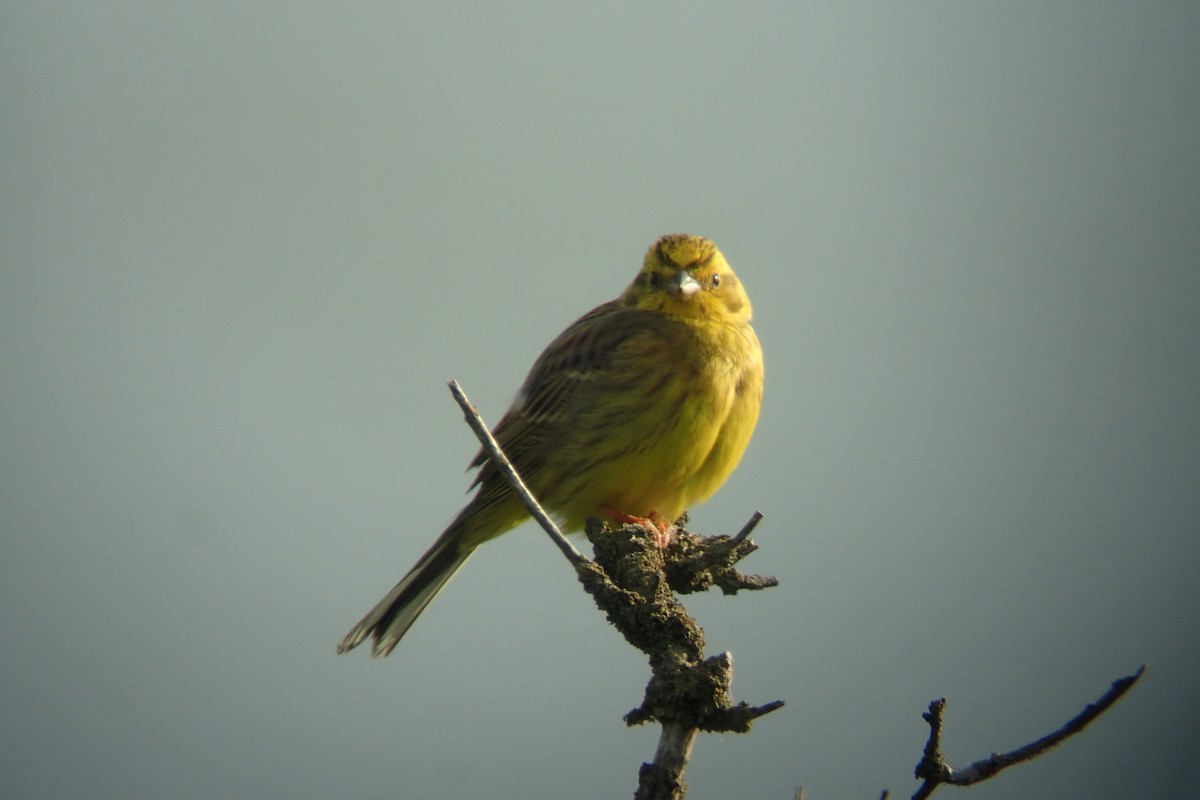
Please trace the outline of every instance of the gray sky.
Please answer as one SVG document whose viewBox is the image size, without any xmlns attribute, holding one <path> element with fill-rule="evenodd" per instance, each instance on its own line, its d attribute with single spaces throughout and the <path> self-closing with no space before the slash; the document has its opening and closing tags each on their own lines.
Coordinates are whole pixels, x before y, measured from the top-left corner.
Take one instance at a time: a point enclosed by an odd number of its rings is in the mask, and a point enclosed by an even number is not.
<svg viewBox="0 0 1200 800">
<path fill-rule="evenodd" d="M 337 640 L 396 581 L 461 505 L 474 441 L 442 382 L 455 377 L 494 422 L 540 349 L 571 319 L 623 290 L 655 236 L 680 230 L 714 237 L 749 288 L 768 361 L 761 426 L 737 474 L 692 520 L 702 533 L 734 532 L 757 507 L 766 513 L 748 569 L 779 576 L 781 587 L 755 596 L 691 598 L 713 650 L 734 652 L 738 700 L 788 702 L 747 736 L 702 737 L 689 776 L 693 798 L 786 798 L 801 784 L 813 800 L 906 796 L 927 730 L 919 715 L 933 697 L 950 697 L 945 752 L 957 766 L 1047 733 L 1144 661 L 1149 677 L 1108 716 L 1057 752 L 972 792 L 972 798 L 1197 797 L 1200 688 L 1200 8 L 1195 3 L 535 4 L 351 5 L 220 2 L 8 4 L 0 14 L 0 638 L 0 794 L 7 798 L 627 797 L 656 730 L 626 730 L 620 716 L 639 703 L 648 668 L 591 607 L 556 550 L 530 525 L 484 548 L 387 661 L 333 656 Z"/>
</svg>

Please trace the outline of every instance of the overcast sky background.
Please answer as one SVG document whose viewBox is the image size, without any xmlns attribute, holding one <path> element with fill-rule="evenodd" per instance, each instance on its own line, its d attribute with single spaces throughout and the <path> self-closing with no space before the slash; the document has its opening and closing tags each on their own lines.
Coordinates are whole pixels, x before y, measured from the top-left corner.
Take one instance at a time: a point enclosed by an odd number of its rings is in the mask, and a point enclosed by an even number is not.
<svg viewBox="0 0 1200 800">
<path fill-rule="evenodd" d="M 767 359 L 766 403 L 755 440 L 728 486 L 691 518 L 699 533 L 735 532 L 757 507 L 766 513 L 748 569 L 780 577 L 781 587 L 758 595 L 689 598 L 713 652 L 733 651 L 737 700 L 788 702 L 746 736 L 701 736 L 688 777 L 694 798 L 788 798 L 799 784 L 816 800 L 908 796 L 927 730 L 919 715 L 934 697 L 950 698 L 944 751 L 957 767 L 1051 731 L 1144 661 L 1150 674 L 1118 707 L 1060 750 L 972 792 L 972 798 L 1197 798 L 1200 705 L 1200 6 L 1193 2 L 428 4 L 217 3 L 6 3 L 0 17 L 0 794 L 7 798 L 630 797 L 658 730 L 624 728 L 620 716 L 639 703 L 649 669 L 593 608 L 557 551 L 530 525 L 481 550 L 388 660 L 333 655 L 339 638 L 405 571 L 462 504 L 475 442 L 443 384 L 455 377 L 494 423 L 542 347 L 573 318 L 622 291 L 658 234 L 683 231 L 714 237 L 749 289 Z"/>
</svg>

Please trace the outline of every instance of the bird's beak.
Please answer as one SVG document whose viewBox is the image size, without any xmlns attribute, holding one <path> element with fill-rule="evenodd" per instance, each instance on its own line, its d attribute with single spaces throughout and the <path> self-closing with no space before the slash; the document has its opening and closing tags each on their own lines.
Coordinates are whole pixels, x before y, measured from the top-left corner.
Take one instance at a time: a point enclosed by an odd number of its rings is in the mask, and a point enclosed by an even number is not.
<svg viewBox="0 0 1200 800">
<path fill-rule="evenodd" d="M 688 299 L 702 288 L 700 283 L 686 270 L 680 270 L 677 274 L 674 280 L 668 283 L 668 288 L 671 294 L 681 297 L 683 299 Z"/>
</svg>

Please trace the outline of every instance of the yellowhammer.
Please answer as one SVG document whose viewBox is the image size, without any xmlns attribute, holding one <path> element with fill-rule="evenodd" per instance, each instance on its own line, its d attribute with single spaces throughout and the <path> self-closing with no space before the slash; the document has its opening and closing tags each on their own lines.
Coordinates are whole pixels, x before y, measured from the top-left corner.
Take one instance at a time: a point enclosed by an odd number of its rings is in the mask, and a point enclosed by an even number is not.
<svg viewBox="0 0 1200 800">
<path fill-rule="evenodd" d="M 740 282 L 712 241 L 692 235 L 667 235 L 650 247 L 638 276 L 619 298 L 593 309 L 562 332 L 536 360 L 514 402 L 493 431 L 498 442 L 539 502 L 568 530 L 580 530 L 589 516 L 625 521 L 644 517 L 660 525 L 678 517 L 690 504 L 710 497 L 736 468 L 759 417 L 763 383 L 763 356 L 751 324 L 751 304 Z M 423 610 L 480 544 L 515 527 L 529 515 L 502 475 L 482 451 L 476 457 L 478 492 L 410 571 L 342 640 L 337 652 L 349 651 L 373 633 L 373 656 L 388 655 Z"/>
</svg>

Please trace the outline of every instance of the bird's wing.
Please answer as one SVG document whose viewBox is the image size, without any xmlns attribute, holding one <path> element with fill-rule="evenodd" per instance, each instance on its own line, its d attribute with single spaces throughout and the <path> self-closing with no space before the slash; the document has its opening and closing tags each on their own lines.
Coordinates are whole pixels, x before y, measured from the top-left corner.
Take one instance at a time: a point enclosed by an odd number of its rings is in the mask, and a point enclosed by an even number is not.
<svg viewBox="0 0 1200 800">
<path fill-rule="evenodd" d="M 594 309 L 564 330 L 544 351 L 533 365 L 512 406 L 496 426 L 493 433 L 504 452 L 522 475 L 528 476 L 540 467 L 547 441 L 557 437 L 559 427 L 578 406 L 579 399 L 594 385 L 611 377 L 614 356 L 631 337 L 644 334 L 661 322 L 657 315 L 623 306 L 615 300 Z M 485 483 L 494 477 L 495 469 L 488 461 L 484 451 L 480 449 L 471 466 L 483 466 L 474 483 Z"/>
</svg>

